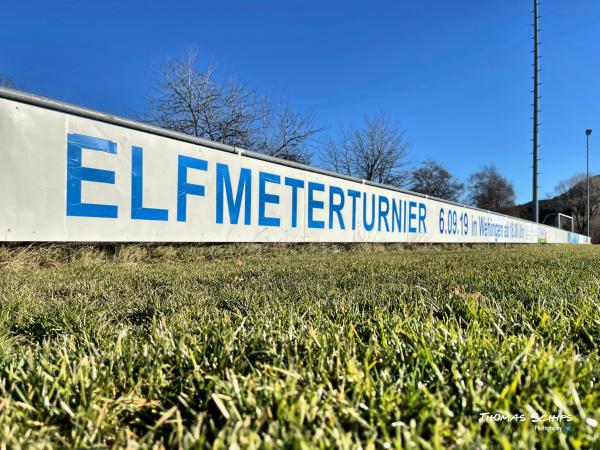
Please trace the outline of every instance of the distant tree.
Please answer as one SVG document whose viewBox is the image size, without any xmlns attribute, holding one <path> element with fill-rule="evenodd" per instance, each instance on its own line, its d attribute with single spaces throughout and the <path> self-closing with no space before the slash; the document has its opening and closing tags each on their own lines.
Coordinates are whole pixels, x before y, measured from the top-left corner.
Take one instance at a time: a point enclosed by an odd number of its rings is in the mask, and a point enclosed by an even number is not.
<svg viewBox="0 0 600 450">
<path fill-rule="evenodd" d="M 461 197 L 464 190 L 464 184 L 460 182 L 442 165 L 432 160 L 426 160 L 423 164 L 412 172 L 410 178 L 410 189 L 416 192 L 452 201 L 457 201 Z"/>
<path fill-rule="evenodd" d="M 306 149 L 308 141 L 320 130 L 314 126 L 313 116 L 309 113 L 297 114 L 283 101 L 274 103 L 265 98 L 259 96 L 245 85 L 234 79 L 219 81 L 215 79 L 215 67 L 209 66 L 203 70 L 197 69 L 197 56 L 195 50 L 189 50 L 187 57 L 167 61 L 162 67 L 162 73 L 151 96 L 147 116 L 149 122 L 165 128 L 213 141 L 254 150 L 273 156 L 305 163 L 309 161 L 310 155 Z"/>
<path fill-rule="evenodd" d="M 515 193 L 512 184 L 498 172 L 494 165 L 489 165 L 483 167 L 469 177 L 468 184 L 469 202 L 475 206 L 487 210 L 500 212 L 505 211 L 514 205 L 515 199 Z"/>
<path fill-rule="evenodd" d="M 0 86 L 4 87 L 13 88 L 15 87 L 14 84 L 11 79 L 2 74 L 0 74 Z"/>
<path fill-rule="evenodd" d="M 403 186 L 407 180 L 406 159 L 409 149 L 405 130 L 383 113 L 371 117 L 366 115 L 361 126 L 353 126 L 341 132 L 337 139 L 331 139 L 326 144 L 323 158 L 326 166 L 330 169 L 339 173 L 375 182 L 397 186 Z"/>
<path fill-rule="evenodd" d="M 562 181 L 557 185 L 556 190 L 558 196 L 556 199 L 557 204 L 562 213 L 570 215 L 574 218 L 574 227 L 578 233 L 585 233 L 587 230 L 587 183 L 585 174 L 578 174 L 567 180 Z M 600 215 L 600 177 L 590 177 L 590 222 Z"/>
</svg>

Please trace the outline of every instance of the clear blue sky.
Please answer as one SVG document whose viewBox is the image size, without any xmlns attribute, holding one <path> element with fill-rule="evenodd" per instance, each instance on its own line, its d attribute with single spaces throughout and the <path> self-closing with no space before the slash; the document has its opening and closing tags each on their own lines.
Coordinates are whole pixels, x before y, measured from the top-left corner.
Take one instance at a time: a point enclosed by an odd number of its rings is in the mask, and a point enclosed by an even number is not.
<svg viewBox="0 0 600 450">
<path fill-rule="evenodd" d="M 220 73 L 237 76 L 265 95 L 283 91 L 292 105 L 299 109 L 313 108 L 317 121 L 333 135 L 341 125 L 359 122 L 365 113 L 386 111 L 407 128 L 411 144 L 411 161 L 416 164 L 429 157 L 441 161 L 462 180 L 483 164 L 493 163 L 514 183 L 520 203 L 531 199 L 531 22 L 531 1 L 430 1 L 252 0 L 199 2 L 133 1 L 3 1 L 0 16 L 0 72 L 12 78 L 19 88 L 107 112 L 136 117 L 144 108 L 157 67 L 166 57 L 184 55 L 188 47 L 195 44 L 206 62 L 218 62 Z M 600 2 L 591 0 L 547 0 L 541 6 L 541 156 L 540 196 L 551 193 L 558 181 L 585 170 L 585 127 L 593 128 L 591 172 L 600 173 Z"/>
</svg>

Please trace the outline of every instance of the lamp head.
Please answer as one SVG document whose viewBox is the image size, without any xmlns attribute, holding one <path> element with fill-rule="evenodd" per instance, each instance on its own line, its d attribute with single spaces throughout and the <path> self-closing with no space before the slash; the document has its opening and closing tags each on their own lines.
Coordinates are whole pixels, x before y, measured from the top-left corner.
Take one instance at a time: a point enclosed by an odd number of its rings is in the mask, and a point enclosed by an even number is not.
<svg viewBox="0 0 600 450">
<path fill-rule="evenodd" d="M 586 132 L 586 136 L 590 136 L 592 132 L 592 130 L 590 129 L 586 129 L 585 134 Z"/>
</svg>

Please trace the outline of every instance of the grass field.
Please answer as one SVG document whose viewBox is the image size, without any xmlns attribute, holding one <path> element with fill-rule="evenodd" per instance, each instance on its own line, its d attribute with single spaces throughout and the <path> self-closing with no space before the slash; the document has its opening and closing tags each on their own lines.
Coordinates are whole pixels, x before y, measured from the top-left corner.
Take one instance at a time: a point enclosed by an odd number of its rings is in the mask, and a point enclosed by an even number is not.
<svg viewBox="0 0 600 450">
<path fill-rule="evenodd" d="M 116 248 L 45 246 L 29 248 L 0 248 L 0 447 L 118 447 L 345 448 L 600 448 L 600 359 L 600 247 L 532 246 L 403 248 L 392 246 L 277 246 L 145 247 L 129 245 Z M 523 415 L 523 420 L 482 421 L 481 413 Z M 573 420 L 533 421 L 533 415 L 565 415 Z M 535 430 L 535 426 L 561 426 L 559 431 Z"/>
</svg>

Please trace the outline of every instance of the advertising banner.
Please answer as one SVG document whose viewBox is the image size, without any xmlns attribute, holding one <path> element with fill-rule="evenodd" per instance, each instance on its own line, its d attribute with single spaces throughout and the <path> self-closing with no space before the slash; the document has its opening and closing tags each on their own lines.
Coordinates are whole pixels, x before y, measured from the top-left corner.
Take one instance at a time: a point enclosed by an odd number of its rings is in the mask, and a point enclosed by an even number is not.
<svg viewBox="0 0 600 450">
<path fill-rule="evenodd" d="M 47 241 L 92 242 L 348 242 L 589 243 L 587 237 L 535 223 L 329 173 L 321 170 L 269 158 L 250 152 L 185 136 L 61 103 L 3 89 L 0 97 L 0 241 L 15 242 Z"/>
</svg>

